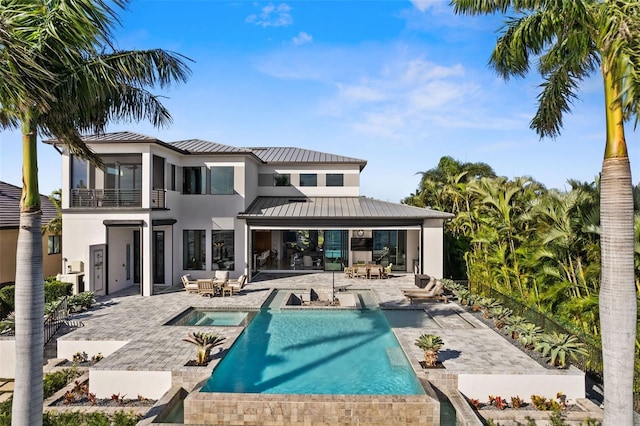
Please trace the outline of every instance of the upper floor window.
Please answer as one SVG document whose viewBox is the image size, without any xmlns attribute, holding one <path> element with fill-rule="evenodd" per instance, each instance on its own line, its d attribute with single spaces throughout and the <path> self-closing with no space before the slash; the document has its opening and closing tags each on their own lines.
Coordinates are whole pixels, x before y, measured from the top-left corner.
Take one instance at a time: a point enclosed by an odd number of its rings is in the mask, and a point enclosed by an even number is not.
<svg viewBox="0 0 640 426">
<path fill-rule="evenodd" d="M 183 194 L 202 194 L 202 172 L 200 167 L 183 167 Z"/>
<path fill-rule="evenodd" d="M 61 236 L 59 235 L 51 235 L 49 236 L 48 237 L 48 246 L 47 250 L 48 254 L 59 254 L 61 251 Z"/>
<path fill-rule="evenodd" d="M 331 187 L 340 187 L 344 186 L 344 175 L 342 174 L 327 174 L 326 177 L 326 186 Z"/>
<path fill-rule="evenodd" d="M 300 186 L 317 186 L 317 174 L 300 174 Z"/>
<path fill-rule="evenodd" d="M 290 174 L 284 174 L 274 173 L 273 178 L 274 186 L 291 186 L 291 179 Z"/>
<path fill-rule="evenodd" d="M 88 188 L 88 179 L 87 181 L 88 171 L 87 162 L 74 154 L 71 159 L 71 185 L 72 189 L 79 189 Z"/>
<path fill-rule="evenodd" d="M 230 166 L 219 166 L 210 168 L 210 194 L 217 195 L 234 194 L 234 167 Z"/>
</svg>

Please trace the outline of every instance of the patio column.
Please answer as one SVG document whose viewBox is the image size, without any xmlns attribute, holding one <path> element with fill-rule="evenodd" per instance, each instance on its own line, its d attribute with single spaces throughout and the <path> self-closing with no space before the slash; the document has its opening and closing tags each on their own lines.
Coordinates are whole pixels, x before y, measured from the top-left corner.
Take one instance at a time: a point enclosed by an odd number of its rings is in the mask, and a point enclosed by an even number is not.
<svg viewBox="0 0 640 426">
<path fill-rule="evenodd" d="M 141 254 L 141 269 L 140 273 L 141 285 L 141 296 L 149 296 L 153 295 L 153 266 L 152 262 L 153 256 L 153 230 L 148 221 L 140 229 L 140 234 L 141 242 L 140 240 Z"/>
</svg>

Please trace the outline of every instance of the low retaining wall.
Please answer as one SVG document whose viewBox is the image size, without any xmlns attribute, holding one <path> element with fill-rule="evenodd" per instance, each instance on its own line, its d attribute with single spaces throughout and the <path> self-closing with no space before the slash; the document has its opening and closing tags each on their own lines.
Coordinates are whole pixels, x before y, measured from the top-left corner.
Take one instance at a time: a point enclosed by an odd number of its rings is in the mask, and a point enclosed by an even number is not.
<svg viewBox="0 0 640 426">
<path fill-rule="evenodd" d="M 517 395 L 526 401 L 530 399 L 531 395 L 537 395 L 555 399 L 558 392 L 562 392 L 571 403 L 585 396 L 585 373 L 573 366 L 566 370 L 549 370 L 549 374 L 458 374 L 458 390 L 468 398 L 482 401 L 487 400 L 489 395 L 501 396 L 508 399 Z"/>
<path fill-rule="evenodd" d="M 427 425 L 439 424 L 440 414 L 439 402 L 426 395 L 413 396 L 357 395 L 279 395 L 210 393 L 194 391 L 184 400 L 184 424 L 272 425 L 277 424 L 302 425 L 317 424 L 404 424 Z"/>
<path fill-rule="evenodd" d="M 6 337 L 2 336 L 4 337 L 0 337 L 0 378 L 15 378 L 15 337 Z"/>
<path fill-rule="evenodd" d="M 90 369 L 89 374 L 89 384 L 90 392 L 94 393 L 97 398 L 108 398 L 115 393 L 118 393 L 132 397 L 140 395 L 150 399 L 160 399 L 172 386 L 172 376 L 170 371 L 132 371 L 104 370 Z"/>
</svg>

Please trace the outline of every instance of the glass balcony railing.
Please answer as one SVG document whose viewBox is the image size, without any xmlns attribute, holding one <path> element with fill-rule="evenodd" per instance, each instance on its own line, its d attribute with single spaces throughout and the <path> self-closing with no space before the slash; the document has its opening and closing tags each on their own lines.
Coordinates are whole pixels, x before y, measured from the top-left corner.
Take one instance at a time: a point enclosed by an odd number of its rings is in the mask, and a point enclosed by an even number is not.
<svg viewBox="0 0 640 426">
<path fill-rule="evenodd" d="M 108 208 L 120 207 L 138 208 L 142 207 L 142 193 L 141 189 L 72 189 L 70 207 Z M 152 195 L 151 208 L 166 208 L 166 191 L 162 189 L 152 190 Z"/>
</svg>

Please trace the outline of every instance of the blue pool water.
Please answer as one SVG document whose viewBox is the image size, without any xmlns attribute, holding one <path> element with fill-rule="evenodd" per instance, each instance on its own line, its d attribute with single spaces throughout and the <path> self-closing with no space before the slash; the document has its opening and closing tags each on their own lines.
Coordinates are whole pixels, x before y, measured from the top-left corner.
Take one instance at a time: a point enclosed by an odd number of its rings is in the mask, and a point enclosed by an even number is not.
<svg viewBox="0 0 640 426">
<path fill-rule="evenodd" d="M 286 394 L 349 394 L 410 395 L 425 394 L 423 389 L 393 334 L 383 313 L 378 310 L 295 310 L 291 311 L 262 310 L 247 327 L 217 367 L 203 388 L 203 392 Z"/>
</svg>

